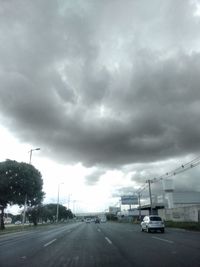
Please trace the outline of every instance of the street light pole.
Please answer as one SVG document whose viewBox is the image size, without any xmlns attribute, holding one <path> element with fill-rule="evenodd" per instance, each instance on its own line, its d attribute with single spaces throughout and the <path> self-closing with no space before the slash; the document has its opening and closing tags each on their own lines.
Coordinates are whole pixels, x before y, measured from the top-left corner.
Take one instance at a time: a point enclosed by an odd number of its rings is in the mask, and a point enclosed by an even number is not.
<svg viewBox="0 0 200 267">
<path fill-rule="evenodd" d="M 59 185 L 58 183 L 58 189 L 57 200 L 57 204 L 56 217 L 56 221 L 58 224 L 59 210 L 59 195 L 60 185 L 64 183 L 60 183 Z"/>
<path fill-rule="evenodd" d="M 28 152 L 30 153 L 30 157 L 29 164 L 31 164 L 32 154 L 33 151 L 40 150 L 40 148 L 34 148 L 36 149 L 32 149 Z"/>
<path fill-rule="evenodd" d="M 68 211 L 70 208 L 70 196 L 73 194 L 68 194 Z"/>
<path fill-rule="evenodd" d="M 27 200 L 27 194 L 25 194 L 24 209 L 23 217 L 22 222 L 23 226 L 24 225 L 26 216 L 26 212 Z M 36 150 L 40 150 L 40 148 L 34 148 L 36 149 L 32 149 L 29 151 L 30 155 L 29 164 L 31 164 L 32 154 L 32 152 Z"/>
<path fill-rule="evenodd" d="M 147 180 L 147 182 L 149 186 L 149 190 L 150 204 L 150 215 L 152 215 L 152 200 L 151 189 L 151 185 L 149 185 L 153 182 L 151 180 Z"/>
<path fill-rule="evenodd" d="M 73 214 L 75 214 L 75 206 L 76 200 L 73 200 Z"/>
<path fill-rule="evenodd" d="M 141 222 L 141 192 L 138 192 L 138 197 L 139 211 L 139 219 Z"/>
</svg>

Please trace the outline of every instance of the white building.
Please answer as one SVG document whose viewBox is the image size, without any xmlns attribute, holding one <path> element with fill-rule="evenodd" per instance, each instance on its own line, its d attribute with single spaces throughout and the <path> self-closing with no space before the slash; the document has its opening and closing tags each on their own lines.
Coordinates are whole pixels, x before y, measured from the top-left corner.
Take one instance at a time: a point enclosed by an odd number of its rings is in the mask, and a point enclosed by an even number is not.
<svg viewBox="0 0 200 267">
<path fill-rule="evenodd" d="M 172 180 L 168 180 L 166 184 L 165 182 L 163 185 L 164 193 L 163 197 L 162 195 L 164 206 L 166 208 L 158 210 L 158 214 L 162 216 L 165 220 L 180 221 L 189 221 L 200 222 L 200 192 L 190 192 L 192 191 L 179 192 L 174 190 L 173 184 Z M 157 202 L 161 201 L 161 197 L 157 196 Z"/>
<path fill-rule="evenodd" d="M 179 221 L 188 221 L 200 222 L 200 192 L 190 192 L 192 191 L 179 192 L 174 189 L 173 181 L 169 179 L 163 181 L 163 194 L 158 196 L 154 195 L 152 197 L 152 207 L 154 212 L 159 214 L 162 218 L 166 220 Z M 150 209 L 150 205 L 149 204 L 145 206 Z"/>
</svg>

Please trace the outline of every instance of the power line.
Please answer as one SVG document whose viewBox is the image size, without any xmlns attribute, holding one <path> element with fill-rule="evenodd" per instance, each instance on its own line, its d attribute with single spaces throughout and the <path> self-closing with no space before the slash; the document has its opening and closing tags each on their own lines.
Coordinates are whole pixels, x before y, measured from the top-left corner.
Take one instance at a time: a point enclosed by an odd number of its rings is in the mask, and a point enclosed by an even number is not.
<svg viewBox="0 0 200 267">
<path fill-rule="evenodd" d="M 147 185 L 145 182 L 144 185 L 139 188 L 136 192 L 136 194 L 140 194 L 140 196 L 142 192 L 146 189 Z"/>
<path fill-rule="evenodd" d="M 189 162 L 185 164 L 183 164 L 179 167 L 171 171 L 164 174 L 157 178 L 153 178 L 154 182 L 160 181 L 160 180 L 168 178 L 174 176 L 178 174 L 186 171 L 199 165 L 200 163 L 200 156 L 198 156 L 198 157 Z"/>
<path fill-rule="evenodd" d="M 177 168 L 160 176 L 156 178 L 150 179 L 148 179 L 144 185 L 135 192 L 139 195 L 139 199 L 143 190 L 144 191 L 148 183 L 149 189 L 149 194 L 150 200 L 151 212 L 152 214 L 152 207 L 151 190 L 151 186 L 150 184 L 176 175 L 180 173 L 184 172 L 199 165 L 200 163 L 200 156 L 197 157 L 191 161 L 185 164 L 183 164 Z"/>
</svg>

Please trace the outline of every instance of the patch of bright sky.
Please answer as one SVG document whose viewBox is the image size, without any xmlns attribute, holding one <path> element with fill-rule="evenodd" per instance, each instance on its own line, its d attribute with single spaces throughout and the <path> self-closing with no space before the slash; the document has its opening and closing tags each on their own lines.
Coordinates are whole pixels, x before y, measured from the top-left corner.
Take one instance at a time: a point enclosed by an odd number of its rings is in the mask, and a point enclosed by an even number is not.
<svg viewBox="0 0 200 267">
<path fill-rule="evenodd" d="M 200 4 L 199 0 L 193 0 L 193 2 L 196 6 L 196 9 L 194 13 L 194 16 L 200 16 Z"/>
<path fill-rule="evenodd" d="M 97 107 L 96 114 L 94 113 L 95 116 L 102 118 L 112 118 L 113 116 L 112 112 L 109 108 L 104 105 L 101 105 Z"/>
<path fill-rule="evenodd" d="M 4 160 L 8 159 L 26 162 L 27 162 L 28 164 L 30 155 L 29 152 L 31 148 L 30 145 L 23 143 L 25 144 L 20 144 L 15 137 L 13 137 L 11 133 L 5 128 L 1 126 L 0 127 L 0 145 L 1 149 L 0 154 L 0 161 L 4 161 Z"/>
<path fill-rule="evenodd" d="M 107 37 L 106 41 L 102 41 L 100 45 L 99 45 L 101 49 L 100 48 L 99 58 L 98 60 L 100 65 L 106 66 L 106 68 L 112 72 L 113 71 L 119 71 L 122 66 L 126 66 L 128 70 L 132 65 L 130 61 L 130 55 L 128 52 L 129 51 L 130 39 L 129 41 L 126 35 L 123 39 L 117 35 L 114 35 L 116 36 Z"/>
</svg>

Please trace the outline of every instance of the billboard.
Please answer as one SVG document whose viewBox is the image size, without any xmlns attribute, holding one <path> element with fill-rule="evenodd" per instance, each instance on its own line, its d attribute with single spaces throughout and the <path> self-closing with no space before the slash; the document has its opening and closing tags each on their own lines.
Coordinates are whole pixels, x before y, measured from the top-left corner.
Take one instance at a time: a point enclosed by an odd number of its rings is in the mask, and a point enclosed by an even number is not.
<svg viewBox="0 0 200 267">
<path fill-rule="evenodd" d="M 138 203 L 138 197 L 135 195 L 123 195 L 125 196 L 121 196 L 121 204 L 124 205 L 137 205 Z"/>
</svg>

